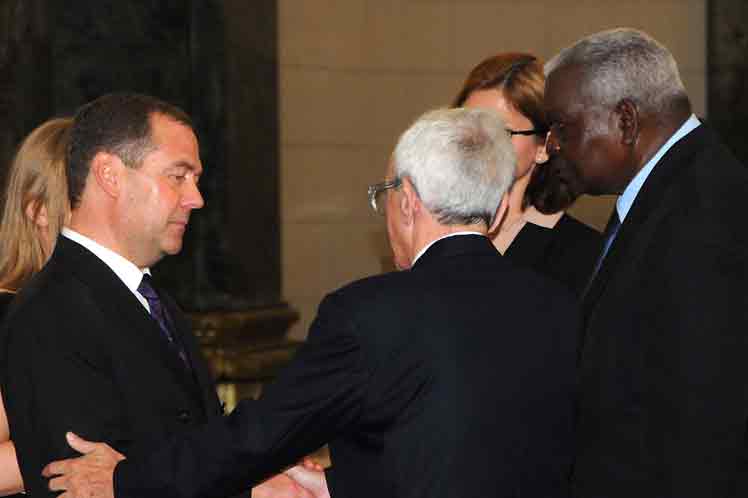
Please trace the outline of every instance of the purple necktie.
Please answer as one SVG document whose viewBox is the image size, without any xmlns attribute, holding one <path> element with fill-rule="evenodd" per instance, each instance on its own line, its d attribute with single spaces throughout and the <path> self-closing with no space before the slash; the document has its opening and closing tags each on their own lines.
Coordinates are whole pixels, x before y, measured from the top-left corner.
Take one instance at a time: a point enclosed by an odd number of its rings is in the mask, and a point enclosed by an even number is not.
<svg viewBox="0 0 748 498">
<path fill-rule="evenodd" d="M 158 294 L 154 288 L 149 274 L 144 274 L 137 291 L 146 299 L 150 308 L 150 314 L 157 322 L 169 344 L 177 353 L 185 365 L 189 370 L 190 364 L 185 352 L 181 346 L 175 339 L 174 331 L 171 318 L 166 308 L 162 304 Z"/>
</svg>

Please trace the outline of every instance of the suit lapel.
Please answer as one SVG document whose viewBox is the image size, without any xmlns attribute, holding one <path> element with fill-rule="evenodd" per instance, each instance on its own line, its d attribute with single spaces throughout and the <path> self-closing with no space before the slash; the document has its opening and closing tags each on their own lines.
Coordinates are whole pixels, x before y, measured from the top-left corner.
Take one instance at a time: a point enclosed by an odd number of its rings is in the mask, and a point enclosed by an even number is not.
<svg viewBox="0 0 748 498">
<path fill-rule="evenodd" d="M 91 297 L 106 316 L 119 317 L 130 340 L 141 342 L 144 353 L 157 354 L 157 361 L 165 364 L 178 382 L 194 397 L 202 403 L 202 398 L 196 390 L 196 385 L 191 373 L 185 367 L 178 355 L 173 351 L 156 322 L 133 294 L 107 265 L 92 253 L 79 244 L 60 235 L 54 254 L 61 259 L 62 267 L 68 269 L 87 286 L 91 289 Z M 181 313 L 175 313 L 172 317 L 176 318 Z"/>
<path fill-rule="evenodd" d="M 643 225 L 659 220 L 666 212 L 661 208 L 670 205 L 665 201 L 667 190 L 674 181 L 674 177 L 690 163 L 689 156 L 702 147 L 707 137 L 706 127 L 701 125 L 677 142 L 660 160 L 643 185 L 619 230 L 603 262 L 597 275 L 583 301 L 584 320 L 587 321 L 611 280 L 615 277 L 617 271 L 627 260 L 634 243 L 642 232 Z"/>
</svg>

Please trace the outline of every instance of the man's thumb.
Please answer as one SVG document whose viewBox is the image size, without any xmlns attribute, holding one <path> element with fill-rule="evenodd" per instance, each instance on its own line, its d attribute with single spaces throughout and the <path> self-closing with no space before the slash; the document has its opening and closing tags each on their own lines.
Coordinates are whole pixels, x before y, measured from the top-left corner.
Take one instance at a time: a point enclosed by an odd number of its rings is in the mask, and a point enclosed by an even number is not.
<svg viewBox="0 0 748 498">
<path fill-rule="evenodd" d="M 69 445 L 74 449 L 80 453 L 85 454 L 90 453 L 96 449 L 96 443 L 90 442 L 80 437 L 72 432 L 66 432 L 66 439 Z"/>
</svg>

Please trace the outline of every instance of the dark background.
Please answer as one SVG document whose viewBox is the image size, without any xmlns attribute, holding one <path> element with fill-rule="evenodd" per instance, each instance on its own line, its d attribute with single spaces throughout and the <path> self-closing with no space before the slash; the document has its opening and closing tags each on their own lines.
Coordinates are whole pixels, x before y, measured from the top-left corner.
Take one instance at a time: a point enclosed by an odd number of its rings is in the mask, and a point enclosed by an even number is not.
<svg viewBox="0 0 748 498">
<path fill-rule="evenodd" d="M 17 144 L 32 129 L 50 117 L 72 114 L 79 105 L 111 91 L 133 91 L 150 94 L 179 105 L 191 115 L 196 125 L 205 172 L 200 184 L 207 206 L 193 214 L 182 255 L 163 259 L 154 273 L 186 309 L 199 311 L 252 309 L 276 305 L 280 302 L 280 248 L 278 205 L 277 16 L 275 0 L 37 0 L 0 0 L 0 161 L 2 177 Z"/>
</svg>

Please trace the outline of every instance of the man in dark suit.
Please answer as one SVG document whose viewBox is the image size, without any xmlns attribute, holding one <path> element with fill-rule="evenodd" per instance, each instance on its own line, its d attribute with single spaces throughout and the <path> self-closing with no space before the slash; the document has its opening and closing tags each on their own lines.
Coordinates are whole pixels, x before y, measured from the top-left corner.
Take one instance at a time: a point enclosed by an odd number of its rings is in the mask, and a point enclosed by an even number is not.
<svg viewBox="0 0 748 498">
<path fill-rule="evenodd" d="M 2 392 L 27 492 L 36 496 L 53 496 L 40 472 L 48 460 L 73 455 L 64 437 L 67 430 L 105 441 L 129 455 L 147 455 L 146 447 L 186 433 L 191 428 L 223 414 L 208 370 L 202 358 L 187 319 L 168 296 L 156 290 L 150 280 L 150 268 L 165 255 L 179 253 L 191 211 L 204 205 L 197 185 L 202 169 L 197 141 L 189 117 L 175 107 L 144 95 L 116 94 L 104 96 L 81 108 L 74 119 L 67 160 L 72 215 L 46 267 L 22 292 L 10 311 L 2 335 Z"/>
<path fill-rule="evenodd" d="M 572 415 L 577 318 L 573 297 L 557 285 L 528 270 L 518 269 L 501 257 L 485 234 L 498 224 L 506 205 L 504 195 L 512 180 L 515 159 L 511 141 L 500 118 L 489 110 L 453 109 L 425 114 L 400 138 L 383 183 L 370 187 L 370 199 L 375 209 L 386 212 L 387 231 L 397 267 L 406 270 L 359 280 L 324 297 L 306 342 L 290 365 L 257 401 L 243 401 L 227 419 L 215 421 L 143 457 L 123 457 L 102 444 L 73 441 L 86 457 L 50 464 L 46 470 L 52 489 L 67 489 L 65 496 L 149 497 L 162 495 L 190 497 L 225 496 L 298 459 L 302 455 L 329 441 L 332 465 L 325 475 L 331 497 L 461 497 L 510 496 L 565 497 L 572 450 Z"/>
<path fill-rule="evenodd" d="M 573 165 L 589 194 L 621 194 L 606 232 L 607 244 L 583 300 L 584 342 L 580 352 L 580 392 L 577 453 L 572 486 L 577 497 L 666 497 L 745 496 L 748 473 L 746 426 L 748 411 L 748 259 L 748 238 L 743 211 L 748 194 L 748 172 L 693 113 L 671 52 L 647 35 L 628 28 L 594 34 L 566 49 L 547 64 L 546 100 L 551 126 L 548 149 Z"/>
</svg>

